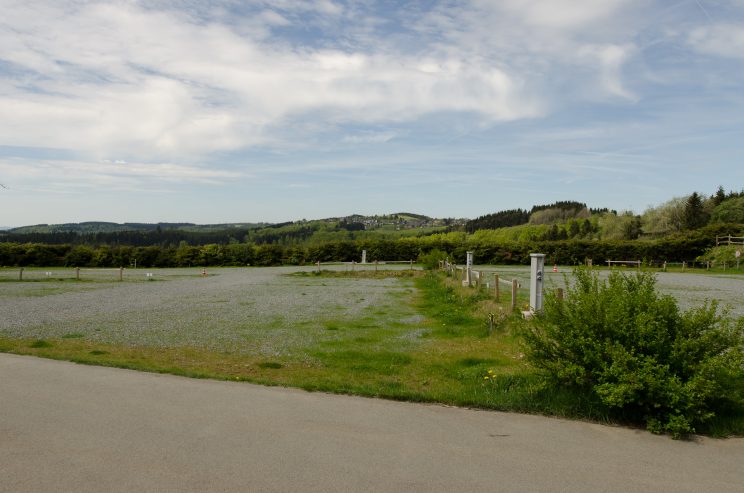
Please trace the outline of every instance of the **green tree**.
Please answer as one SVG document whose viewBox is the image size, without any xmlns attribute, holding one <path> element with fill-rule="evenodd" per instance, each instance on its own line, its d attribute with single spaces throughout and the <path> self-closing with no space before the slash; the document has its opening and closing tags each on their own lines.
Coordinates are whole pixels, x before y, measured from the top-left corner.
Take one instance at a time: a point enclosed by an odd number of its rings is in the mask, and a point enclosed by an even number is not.
<svg viewBox="0 0 744 493">
<path fill-rule="evenodd" d="M 708 217 L 704 209 L 702 198 L 697 192 L 695 192 L 689 196 L 685 204 L 683 216 L 683 225 L 684 229 L 697 229 L 706 225 L 708 221 Z"/>
<path fill-rule="evenodd" d="M 726 194 L 724 188 L 720 185 L 716 193 L 711 197 L 714 207 L 720 205 L 726 198 Z"/>
<path fill-rule="evenodd" d="M 718 205 L 713 211 L 711 218 L 712 222 L 733 223 L 744 223 L 744 195 L 742 197 L 727 199 Z"/>
</svg>

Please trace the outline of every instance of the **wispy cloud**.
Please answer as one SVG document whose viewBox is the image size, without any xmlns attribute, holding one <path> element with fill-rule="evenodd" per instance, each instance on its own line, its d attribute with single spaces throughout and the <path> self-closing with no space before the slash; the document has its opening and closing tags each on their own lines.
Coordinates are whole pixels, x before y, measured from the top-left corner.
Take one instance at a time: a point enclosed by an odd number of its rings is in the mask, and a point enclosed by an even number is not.
<svg viewBox="0 0 744 493">
<path fill-rule="evenodd" d="M 487 0 L 386 3 L 336 0 L 163 0 L 118 2 L 99 0 L 0 1 L 0 179 L 13 190 L 81 190 L 104 186 L 122 193 L 133 190 L 189 191 L 196 186 L 225 191 L 224 205 L 246 204 L 246 210 L 264 210 L 267 199 L 292 188 L 287 207 L 298 207 L 306 217 L 309 193 L 349 196 L 370 203 L 397 190 L 392 200 L 463 209 L 446 215 L 476 215 L 529 198 L 505 190 L 504 183 L 531 183 L 524 190 L 543 189 L 547 195 L 586 193 L 608 200 L 629 200 L 622 183 L 611 176 L 633 174 L 648 177 L 704 160 L 720 171 L 740 150 L 744 105 L 737 76 L 744 68 L 744 4 L 739 0 L 654 1 L 626 0 Z M 641 207 L 654 200 L 649 194 L 666 192 L 665 187 L 638 186 Z M 702 179 L 717 180 L 708 173 L 703 178 L 680 178 L 676 195 Z M 499 187 L 501 204 L 483 199 L 490 187 Z M 446 188 L 448 201 L 426 196 L 428 189 Z M 386 189 L 372 177 L 385 176 L 396 185 Z M 410 190 L 414 178 L 429 186 Z M 460 194 L 460 188 L 477 188 L 480 193 Z M 735 181 L 742 171 L 725 174 Z M 627 208 L 626 204 L 596 204 Z"/>
</svg>

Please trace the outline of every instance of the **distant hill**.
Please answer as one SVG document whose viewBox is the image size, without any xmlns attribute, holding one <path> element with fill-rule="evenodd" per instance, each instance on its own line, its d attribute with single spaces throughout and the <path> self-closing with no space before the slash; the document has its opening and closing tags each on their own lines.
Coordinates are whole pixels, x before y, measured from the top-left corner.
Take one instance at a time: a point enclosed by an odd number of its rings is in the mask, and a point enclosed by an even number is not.
<svg viewBox="0 0 744 493">
<path fill-rule="evenodd" d="M 496 229 L 517 226 L 529 223 L 534 224 L 556 224 L 571 219 L 584 219 L 590 217 L 595 210 L 588 209 L 585 203 L 574 201 L 559 201 L 551 204 L 535 205 L 529 210 L 517 209 L 507 210 L 481 216 L 465 223 L 465 230 L 472 233 L 479 230 Z M 607 211 L 607 209 L 598 209 L 595 211 Z"/>
<path fill-rule="evenodd" d="M 261 244 L 278 244 L 285 245 L 365 238 L 386 238 L 406 236 L 418 236 L 448 231 L 465 224 L 465 219 L 440 219 L 418 214 L 400 212 L 382 215 L 367 215 L 355 214 L 350 216 L 312 220 L 303 220 L 278 223 L 230 223 L 201 225 L 192 223 L 119 223 L 98 221 L 60 224 L 41 224 L 12 228 L 7 231 L 0 231 L 0 242 L 27 243 L 149 246 L 154 245 L 178 245 L 184 242 L 189 245 L 224 244 L 240 242 Z"/>
<path fill-rule="evenodd" d="M 177 230 L 195 232 L 202 232 L 221 231 L 231 229 L 253 229 L 267 226 L 267 223 L 238 223 L 199 225 L 192 223 L 124 223 L 102 222 L 83 222 L 82 223 L 42 224 L 26 226 L 6 229 L 9 233 L 20 234 L 39 234 L 62 233 L 90 234 L 137 231 L 147 232 L 152 231 Z"/>
</svg>

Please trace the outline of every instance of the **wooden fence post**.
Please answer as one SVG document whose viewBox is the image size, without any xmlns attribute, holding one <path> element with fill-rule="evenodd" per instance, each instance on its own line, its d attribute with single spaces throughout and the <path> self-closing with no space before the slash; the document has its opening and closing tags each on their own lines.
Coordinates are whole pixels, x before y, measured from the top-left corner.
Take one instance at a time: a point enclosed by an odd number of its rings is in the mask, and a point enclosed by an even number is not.
<svg viewBox="0 0 744 493">
<path fill-rule="evenodd" d="M 76 274 L 76 280 L 79 281 L 80 279 L 80 268 L 78 267 L 77 266 L 75 270 Z"/>
<path fill-rule="evenodd" d="M 512 313 L 516 308 L 516 301 L 517 297 L 518 283 L 517 279 L 513 279 L 512 282 L 512 286 L 511 293 L 512 297 L 511 302 L 511 307 Z"/>
<path fill-rule="evenodd" d="M 557 288 L 556 291 L 556 298 L 558 301 L 562 301 L 564 297 L 564 292 L 562 288 Z"/>
</svg>

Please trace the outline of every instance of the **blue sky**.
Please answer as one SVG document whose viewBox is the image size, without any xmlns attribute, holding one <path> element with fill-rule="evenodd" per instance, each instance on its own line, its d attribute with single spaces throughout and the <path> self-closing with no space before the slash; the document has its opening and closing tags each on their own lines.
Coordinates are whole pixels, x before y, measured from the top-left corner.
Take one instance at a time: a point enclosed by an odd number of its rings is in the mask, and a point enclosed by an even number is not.
<svg viewBox="0 0 744 493">
<path fill-rule="evenodd" d="M 501 210 L 566 200 L 637 212 L 694 191 L 710 195 L 720 186 L 739 191 L 744 185 L 744 0 L 643 1 L 639 0 L 349 1 L 322 0 L 224 1 L 0 1 L 0 184 L 0 226 L 97 220 L 124 222 L 186 221 L 199 223 L 277 221 L 408 211 L 439 217 L 473 217 Z"/>
</svg>

